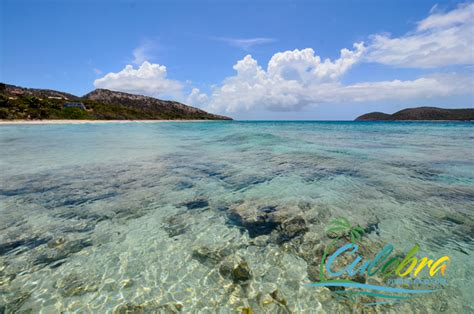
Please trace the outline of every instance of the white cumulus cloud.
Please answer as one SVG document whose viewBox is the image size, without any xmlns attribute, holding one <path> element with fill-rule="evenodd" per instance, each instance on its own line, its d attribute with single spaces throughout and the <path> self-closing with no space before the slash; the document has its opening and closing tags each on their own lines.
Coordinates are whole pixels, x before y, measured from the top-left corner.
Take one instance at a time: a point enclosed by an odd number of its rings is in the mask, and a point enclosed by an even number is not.
<svg viewBox="0 0 474 314">
<path fill-rule="evenodd" d="M 203 93 L 197 88 L 192 88 L 192 89 L 186 100 L 186 103 L 195 106 L 199 107 L 207 105 L 209 98 L 207 94 Z"/>
<path fill-rule="evenodd" d="M 363 44 L 356 44 L 354 51 L 343 50 L 340 58 L 334 61 L 326 60 L 322 63 L 311 49 L 298 50 L 275 54 L 265 70 L 249 55 L 237 62 L 234 67 L 236 75 L 225 79 L 222 85 L 214 88 L 210 97 L 208 109 L 212 111 L 228 113 L 258 110 L 279 111 L 297 111 L 307 106 L 328 103 L 345 103 L 372 102 L 390 100 L 396 101 L 429 99 L 435 97 L 469 93 L 473 85 L 473 76 L 453 73 L 449 74 L 436 74 L 409 80 L 392 80 L 373 82 L 364 82 L 347 85 L 342 84 L 337 78 L 347 70 L 362 57 Z"/>
<path fill-rule="evenodd" d="M 243 110 L 251 110 L 261 107 L 271 110 L 298 110 L 314 100 L 309 91 L 322 84 L 327 84 L 335 81 L 361 59 L 365 49 L 363 43 L 355 43 L 354 50 L 342 49 L 339 58 L 333 61 L 327 59 L 323 60 L 310 48 L 276 53 L 270 60 L 265 71 L 252 56 L 248 55 L 236 63 L 233 67 L 237 74 L 224 80 L 223 84 L 219 87 L 214 88 L 211 96 L 209 108 L 212 110 L 232 112 Z"/>
<path fill-rule="evenodd" d="M 182 92 L 183 84 L 178 81 L 169 79 L 167 77 L 167 71 L 165 65 L 153 64 L 145 60 L 136 70 L 132 65 L 126 65 L 124 69 L 118 72 L 112 72 L 107 74 L 103 77 L 95 80 L 93 85 L 97 88 L 101 88 L 144 95 L 155 97 L 168 97 L 181 98 Z"/>
<path fill-rule="evenodd" d="M 393 38 L 385 34 L 378 34 L 373 36 L 373 41 L 369 46 L 369 50 L 367 56 L 367 60 L 375 62 L 394 66 L 416 68 L 429 68 L 453 65 L 467 65 L 474 64 L 474 3 L 462 4 L 453 10 L 445 13 L 436 13 L 432 12 L 428 17 L 419 22 L 415 30 L 401 37 Z"/>
<path fill-rule="evenodd" d="M 309 48 L 298 50 L 288 51 L 277 53 L 272 57 L 268 64 L 267 73 L 270 77 L 278 77 L 285 80 L 295 80 L 306 83 L 310 83 L 316 81 L 335 80 L 347 71 L 353 65 L 359 61 L 365 50 L 363 42 L 354 44 L 354 50 L 342 49 L 340 53 L 340 58 L 334 61 L 327 59 L 322 62 L 320 57 L 316 55 L 313 49 Z"/>
</svg>

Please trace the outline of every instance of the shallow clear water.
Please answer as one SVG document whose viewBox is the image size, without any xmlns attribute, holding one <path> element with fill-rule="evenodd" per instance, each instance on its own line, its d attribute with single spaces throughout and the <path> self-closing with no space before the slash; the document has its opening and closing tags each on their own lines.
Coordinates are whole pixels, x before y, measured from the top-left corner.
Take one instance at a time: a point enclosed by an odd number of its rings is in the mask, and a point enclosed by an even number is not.
<svg viewBox="0 0 474 314">
<path fill-rule="evenodd" d="M 325 228 L 332 219 L 345 216 L 356 226 L 378 225 L 378 231 L 365 234 L 364 241 L 374 246 L 389 242 L 404 253 L 417 243 L 421 246 L 420 256 L 435 258 L 447 255 L 452 259 L 446 271 L 447 286 L 438 294 L 395 305 L 371 307 L 377 312 L 474 312 L 472 296 L 474 217 L 474 123 L 418 122 L 379 123 L 345 122 L 198 122 L 193 123 L 156 123 L 0 126 L 0 311 L 30 310 L 44 313 L 65 312 L 152 312 L 180 310 L 184 312 L 229 312 L 251 308 L 256 312 L 314 312 L 357 311 L 358 305 L 339 301 L 326 289 L 305 286 L 313 280 L 310 270 L 317 246 L 325 241 Z M 250 272 L 245 280 L 225 271 L 228 263 L 245 266 Z M 285 233 L 286 221 L 301 216 L 305 223 L 296 234 Z M 263 213 L 276 218 L 270 222 L 256 224 L 253 216 Z"/>
</svg>

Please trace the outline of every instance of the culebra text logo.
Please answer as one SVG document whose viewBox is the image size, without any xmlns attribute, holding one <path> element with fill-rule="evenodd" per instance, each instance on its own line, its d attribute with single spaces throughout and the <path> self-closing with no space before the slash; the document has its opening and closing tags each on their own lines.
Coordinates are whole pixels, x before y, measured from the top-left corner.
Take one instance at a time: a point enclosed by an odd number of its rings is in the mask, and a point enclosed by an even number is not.
<svg viewBox="0 0 474 314">
<path fill-rule="evenodd" d="M 436 292 L 447 284 L 445 277 L 447 267 L 450 261 L 449 256 L 443 256 L 435 260 L 425 257 L 419 258 L 415 256 L 421 248 L 417 243 L 405 255 L 395 254 L 393 245 L 387 244 L 371 259 L 365 260 L 359 255 L 365 230 L 359 226 L 352 226 L 346 218 L 339 218 L 332 221 L 326 232 L 335 239 L 325 248 L 320 264 L 320 281 L 308 285 L 314 287 L 328 287 L 340 298 L 361 303 L 368 306 L 380 304 L 395 304 L 416 297 Z M 370 296 L 373 302 L 362 302 L 358 296 Z"/>
</svg>

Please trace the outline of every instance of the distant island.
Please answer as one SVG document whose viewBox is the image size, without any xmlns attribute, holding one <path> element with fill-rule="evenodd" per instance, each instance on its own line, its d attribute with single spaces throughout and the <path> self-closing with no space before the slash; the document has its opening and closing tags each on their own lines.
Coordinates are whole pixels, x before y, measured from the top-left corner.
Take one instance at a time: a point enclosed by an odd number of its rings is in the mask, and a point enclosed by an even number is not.
<svg viewBox="0 0 474 314">
<path fill-rule="evenodd" d="M 233 120 L 228 117 L 209 113 L 203 110 L 174 101 L 161 100 L 151 97 L 120 92 L 103 89 L 97 89 L 81 97 L 67 93 L 53 90 L 26 88 L 0 83 L 0 119 L 9 120 Z"/>
<path fill-rule="evenodd" d="M 373 112 L 362 115 L 356 118 L 355 121 L 397 121 L 420 120 L 449 120 L 470 121 L 474 120 L 474 108 L 458 109 L 447 109 L 432 107 L 418 107 L 416 108 L 409 108 L 401 110 L 393 114 L 388 114 L 380 112 Z"/>
</svg>

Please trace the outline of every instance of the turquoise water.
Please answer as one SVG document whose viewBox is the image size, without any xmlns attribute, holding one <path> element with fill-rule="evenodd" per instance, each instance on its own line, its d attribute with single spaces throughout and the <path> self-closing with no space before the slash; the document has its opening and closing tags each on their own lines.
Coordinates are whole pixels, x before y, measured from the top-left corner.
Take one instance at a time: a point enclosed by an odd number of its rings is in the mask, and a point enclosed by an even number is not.
<svg viewBox="0 0 474 314">
<path fill-rule="evenodd" d="M 417 122 L 218 122 L 174 123 L 151 123 L 0 126 L 0 311 L 122 313 L 170 312 L 231 313 L 251 307 L 254 313 L 277 312 L 329 313 L 367 310 L 360 301 L 340 300 L 327 288 L 307 287 L 315 279 L 322 251 L 330 241 L 326 233 L 327 226 L 335 218 L 342 217 L 366 229 L 361 245 L 372 258 L 384 244 L 390 243 L 405 254 L 416 242 L 420 245 L 419 257 L 427 256 L 433 259 L 448 255 L 451 261 L 446 270 L 447 285 L 436 293 L 399 304 L 373 306 L 368 310 L 379 312 L 429 312 L 468 313 L 474 311 L 472 296 L 474 217 L 474 123 Z"/>
</svg>

